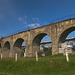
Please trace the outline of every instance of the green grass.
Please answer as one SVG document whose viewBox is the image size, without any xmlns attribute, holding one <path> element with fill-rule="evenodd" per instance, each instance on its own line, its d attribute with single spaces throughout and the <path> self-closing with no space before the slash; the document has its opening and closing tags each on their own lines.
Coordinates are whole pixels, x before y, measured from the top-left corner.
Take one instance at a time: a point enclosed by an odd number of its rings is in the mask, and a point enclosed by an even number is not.
<svg viewBox="0 0 75 75">
<path fill-rule="evenodd" d="M 33 58 L 19 58 L 17 62 L 14 61 L 14 59 L 4 59 L 0 60 L 0 75 L 75 75 L 75 55 L 69 55 L 70 59 L 70 62 L 66 62 L 65 56 L 61 55 L 57 55 L 55 56 L 50 56 L 44 57 L 40 57 L 38 62 L 35 61 L 35 57 Z"/>
</svg>

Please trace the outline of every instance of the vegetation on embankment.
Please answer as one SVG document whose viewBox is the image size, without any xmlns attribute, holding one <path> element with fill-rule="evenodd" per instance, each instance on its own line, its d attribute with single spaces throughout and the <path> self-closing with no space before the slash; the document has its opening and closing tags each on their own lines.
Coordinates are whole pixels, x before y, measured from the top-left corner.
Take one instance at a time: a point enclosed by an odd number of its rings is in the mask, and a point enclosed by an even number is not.
<svg viewBox="0 0 75 75">
<path fill-rule="evenodd" d="M 18 61 L 16 62 L 15 63 L 14 59 L 4 59 L 0 60 L 0 75 L 75 75 L 75 55 L 69 55 L 70 59 L 70 62 L 66 62 L 65 56 L 61 55 L 57 55 L 55 56 L 50 56 L 44 57 L 40 57 L 38 62 L 35 61 L 35 58 L 18 58 Z"/>
</svg>

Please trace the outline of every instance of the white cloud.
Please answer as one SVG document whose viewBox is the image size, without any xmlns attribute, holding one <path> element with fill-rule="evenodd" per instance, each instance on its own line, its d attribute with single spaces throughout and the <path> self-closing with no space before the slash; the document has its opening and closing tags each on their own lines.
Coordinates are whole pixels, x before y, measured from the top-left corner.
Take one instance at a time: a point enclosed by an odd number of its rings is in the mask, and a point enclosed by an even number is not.
<svg viewBox="0 0 75 75">
<path fill-rule="evenodd" d="M 39 20 L 36 16 L 36 18 L 32 18 L 32 19 L 34 22 L 35 23 L 27 24 L 28 22 L 27 21 L 27 17 L 29 16 L 25 15 L 23 19 L 23 17 L 19 17 L 18 20 L 22 22 L 22 24 L 24 24 L 28 26 L 29 27 L 36 28 L 40 26 L 40 24 L 39 22 L 38 24 Z"/>
<path fill-rule="evenodd" d="M 20 21 L 22 21 L 22 18 L 20 17 L 17 19 Z"/>
<path fill-rule="evenodd" d="M 27 26 L 31 27 L 36 28 L 34 27 L 39 27 L 41 25 L 38 23 L 33 23 L 35 24 L 30 24 Z"/>
</svg>

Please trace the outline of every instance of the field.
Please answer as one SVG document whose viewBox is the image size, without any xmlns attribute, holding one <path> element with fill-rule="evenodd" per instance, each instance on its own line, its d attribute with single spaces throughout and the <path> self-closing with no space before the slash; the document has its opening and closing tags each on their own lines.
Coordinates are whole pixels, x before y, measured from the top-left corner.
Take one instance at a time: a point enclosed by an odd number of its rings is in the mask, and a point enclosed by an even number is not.
<svg viewBox="0 0 75 75">
<path fill-rule="evenodd" d="M 37 62 L 35 61 L 35 57 L 31 58 L 18 58 L 18 60 L 16 63 L 13 58 L 11 59 L 3 59 L 1 60 L 0 58 L 0 75 L 75 75 L 75 55 L 69 55 L 70 59 L 70 62 L 66 62 L 65 56 L 61 55 L 57 55 L 53 56 L 41 57 L 39 57 L 39 61 Z"/>
</svg>

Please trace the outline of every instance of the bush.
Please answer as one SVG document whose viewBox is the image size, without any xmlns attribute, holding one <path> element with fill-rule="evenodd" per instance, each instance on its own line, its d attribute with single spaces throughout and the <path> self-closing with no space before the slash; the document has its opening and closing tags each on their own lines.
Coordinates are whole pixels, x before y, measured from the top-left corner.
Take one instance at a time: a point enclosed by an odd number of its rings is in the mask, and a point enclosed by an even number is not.
<svg viewBox="0 0 75 75">
<path fill-rule="evenodd" d="M 45 46 L 43 51 L 39 51 L 38 53 L 38 57 L 39 55 L 41 58 L 42 54 L 46 53 L 45 54 L 45 56 L 53 55 L 52 54 L 52 47 L 45 48 Z"/>
</svg>

